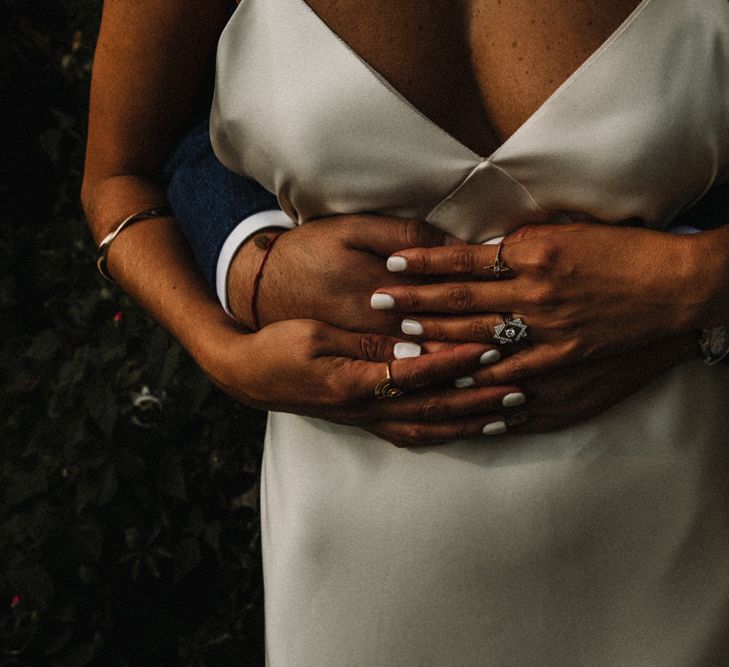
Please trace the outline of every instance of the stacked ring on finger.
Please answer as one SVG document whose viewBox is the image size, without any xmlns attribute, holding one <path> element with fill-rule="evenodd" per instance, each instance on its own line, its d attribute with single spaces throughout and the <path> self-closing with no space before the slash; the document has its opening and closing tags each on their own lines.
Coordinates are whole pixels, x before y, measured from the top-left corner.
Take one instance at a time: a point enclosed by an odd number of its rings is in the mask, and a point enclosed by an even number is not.
<svg viewBox="0 0 729 667">
<path fill-rule="evenodd" d="M 374 390 L 374 397 L 377 399 L 396 398 L 402 395 L 404 391 L 393 381 L 390 364 L 389 360 L 386 364 L 386 375 L 383 379 L 379 381 Z"/>
<path fill-rule="evenodd" d="M 511 344 L 516 343 L 528 337 L 527 326 L 521 318 L 513 318 L 513 315 L 504 313 L 502 316 L 503 323 L 494 327 L 494 340 L 501 344 Z"/>
<path fill-rule="evenodd" d="M 490 270 L 497 280 L 500 278 L 502 273 L 510 272 L 511 268 L 502 260 L 500 259 L 500 255 L 503 244 L 503 240 L 497 245 L 494 259 L 491 264 L 484 266 L 482 270 Z"/>
</svg>

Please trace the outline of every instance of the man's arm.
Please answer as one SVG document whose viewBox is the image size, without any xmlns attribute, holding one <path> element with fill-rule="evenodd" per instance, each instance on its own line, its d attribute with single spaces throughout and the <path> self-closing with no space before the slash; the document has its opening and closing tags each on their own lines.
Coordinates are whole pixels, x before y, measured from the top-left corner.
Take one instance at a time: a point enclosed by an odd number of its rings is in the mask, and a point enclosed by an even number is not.
<svg viewBox="0 0 729 667">
<path fill-rule="evenodd" d="M 227 310 L 226 282 L 229 266 L 239 247 L 248 238 L 260 229 L 274 227 L 293 228 L 294 224 L 280 209 L 275 196 L 257 183 L 230 171 L 217 160 L 211 147 L 207 118 L 189 131 L 179 142 L 165 167 L 165 178 L 167 182 L 167 196 L 178 222 L 189 242 L 197 263 L 210 286 L 217 291 L 220 301 Z"/>
</svg>

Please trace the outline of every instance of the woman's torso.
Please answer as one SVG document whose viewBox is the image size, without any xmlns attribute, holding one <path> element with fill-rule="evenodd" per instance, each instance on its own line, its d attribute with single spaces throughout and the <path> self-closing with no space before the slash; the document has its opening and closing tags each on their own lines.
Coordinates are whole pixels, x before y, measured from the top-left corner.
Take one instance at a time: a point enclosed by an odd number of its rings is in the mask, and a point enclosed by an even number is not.
<svg viewBox="0 0 729 667">
<path fill-rule="evenodd" d="M 398 449 L 358 429 L 285 414 L 270 415 L 262 482 L 262 516 L 269 658 L 274 665 L 522 665 L 723 664 L 729 654 L 729 524 L 727 368 L 706 369 L 698 361 L 681 366 L 602 415 L 555 434 L 502 436 L 410 451 Z M 715 183 L 729 167 L 729 4 L 724 0 L 643 0 L 627 20 L 634 3 L 545 3 L 539 7 L 543 21 L 570 10 L 572 19 L 539 34 L 539 16 L 503 14 L 498 2 L 481 6 L 485 27 L 512 26 L 517 35 L 502 30 L 500 44 L 485 31 L 452 47 L 445 37 L 465 21 L 448 3 L 421 3 L 442 16 L 405 14 L 417 3 L 353 5 L 337 24 L 337 4 L 312 3 L 320 18 L 301 0 L 244 0 L 220 41 L 211 134 L 217 154 L 232 169 L 253 176 L 277 194 L 284 209 L 299 222 L 336 213 L 376 211 L 420 217 L 473 241 L 565 214 L 614 222 L 633 217 L 658 228 Z M 475 45 L 477 36 L 489 49 L 473 49 L 489 62 L 472 68 L 462 44 Z M 573 23 L 589 29 L 576 47 L 567 36 Z M 530 54 L 520 44 L 540 41 L 545 48 Z M 524 12 L 531 2 L 502 2 Z"/>
</svg>

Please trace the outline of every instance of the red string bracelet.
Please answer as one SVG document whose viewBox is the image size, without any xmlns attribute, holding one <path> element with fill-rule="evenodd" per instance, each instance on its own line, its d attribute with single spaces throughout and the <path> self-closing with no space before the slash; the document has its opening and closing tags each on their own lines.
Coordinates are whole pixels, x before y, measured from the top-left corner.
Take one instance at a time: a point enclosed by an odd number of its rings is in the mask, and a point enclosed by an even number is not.
<svg viewBox="0 0 729 667">
<path fill-rule="evenodd" d="M 258 331 L 260 328 L 257 310 L 257 306 L 260 282 L 263 276 L 263 271 L 271 251 L 282 231 L 272 235 L 262 234 L 255 237 L 254 244 L 259 248 L 265 251 L 257 272 L 254 278 L 253 285 L 251 303 L 251 319 L 254 331 Z"/>
</svg>

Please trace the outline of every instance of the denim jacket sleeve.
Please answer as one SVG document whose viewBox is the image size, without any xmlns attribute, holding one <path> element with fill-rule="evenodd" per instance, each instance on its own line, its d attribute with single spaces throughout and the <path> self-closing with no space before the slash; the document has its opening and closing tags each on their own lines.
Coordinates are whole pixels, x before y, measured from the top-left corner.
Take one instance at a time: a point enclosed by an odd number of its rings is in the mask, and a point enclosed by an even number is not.
<svg viewBox="0 0 729 667">
<path fill-rule="evenodd" d="M 178 222 L 189 242 L 196 260 L 209 284 L 215 289 L 217 261 L 224 243 L 230 233 L 242 220 L 262 211 L 280 208 L 275 196 L 256 182 L 229 171 L 217 159 L 211 147 L 207 117 L 182 137 L 165 166 L 165 178 L 167 182 L 167 195 Z"/>
</svg>

